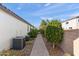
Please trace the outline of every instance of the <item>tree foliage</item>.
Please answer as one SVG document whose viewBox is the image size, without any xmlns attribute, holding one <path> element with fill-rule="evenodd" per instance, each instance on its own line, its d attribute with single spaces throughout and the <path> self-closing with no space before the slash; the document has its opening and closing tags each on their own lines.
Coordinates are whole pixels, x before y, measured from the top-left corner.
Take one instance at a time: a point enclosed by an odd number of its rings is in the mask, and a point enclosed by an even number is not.
<svg viewBox="0 0 79 59">
<path fill-rule="evenodd" d="M 40 29 L 44 29 L 45 28 L 47 24 L 45 20 L 42 20 L 40 25 Z"/>
<path fill-rule="evenodd" d="M 63 39 L 63 31 L 62 27 L 61 22 L 57 20 L 53 20 L 49 21 L 49 20 L 46 21 L 42 20 L 40 27 L 41 33 L 44 34 L 42 35 L 48 39 L 46 40 L 50 42 L 54 45 L 53 46 L 57 45 L 61 43 Z"/>
<path fill-rule="evenodd" d="M 62 28 L 61 22 L 57 20 L 53 20 L 48 23 L 49 26 L 53 26 L 58 28 Z"/>
<path fill-rule="evenodd" d="M 29 37 L 34 38 L 37 36 L 38 32 L 38 30 L 36 29 L 30 29 L 32 30 L 28 33 Z"/>
<path fill-rule="evenodd" d="M 46 21 L 42 20 L 40 26 L 40 31 L 44 37 L 44 32 L 46 28 L 47 24 Z"/>
<path fill-rule="evenodd" d="M 61 35 L 63 34 L 61 29 L 53 26 L 47 26 L 46 31 L 46 37 L 48 41 L 55 44 L 55 45 L 59 44 L 62 40 L 63 36 Z"/>
<path fill-rule="evenodd" d="M 45 35 L 48 41 L 52 43 L 54 46 L 57 45 L 62 42 L 63 36 L 63 30 L 61 24 L 62 23 L 57 20 L 51 20 L 53 21 L 49 22 L 45 32 Z"/>
</svg>

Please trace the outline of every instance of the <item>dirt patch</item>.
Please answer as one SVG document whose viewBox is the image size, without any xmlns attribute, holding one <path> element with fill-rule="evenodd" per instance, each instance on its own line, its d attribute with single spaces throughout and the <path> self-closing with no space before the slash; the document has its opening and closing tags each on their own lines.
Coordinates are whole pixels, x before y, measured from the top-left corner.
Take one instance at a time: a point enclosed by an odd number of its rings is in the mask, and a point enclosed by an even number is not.
<svg viewBox="0 0 79 59">
<path fill-rule="evenodd" d="M 5 50 L 1 52 L 0 53 L 1 56 L 29 56 L 31 52 L 33 46 L 34 40 L 29 40 L 31 41 L 26 41 L 26 47 L 25 45 L 24 49 L 20 50 L 15 50 L 11 49 L 9 50 Z"/>
<path fill-rule="evenodd" d="M 62 49 L 58 48 L 60 47 L 55 47 L 53 50 L 52 45 L 52 44 L 48 42 L 47 41 L 45 37 L 44 39 L 43 39 L 48 50 L 50 56 L 63 56 L 64 55 L 64 51 L 63 53 Z"/>
</svg>

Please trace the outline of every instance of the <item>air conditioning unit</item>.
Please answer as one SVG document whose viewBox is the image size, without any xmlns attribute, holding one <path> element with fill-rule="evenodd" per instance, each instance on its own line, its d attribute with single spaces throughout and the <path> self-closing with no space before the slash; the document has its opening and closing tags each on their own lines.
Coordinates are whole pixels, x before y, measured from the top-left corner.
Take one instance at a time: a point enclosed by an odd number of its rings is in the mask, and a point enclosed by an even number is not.
<svg viewBox="0 0 79 59">
<path fill-rule="evenodd" d="M 17 38 L 13 38 L 13 49 L 18 50 L 20 50 L 24 48 L 25 46 L 25 37 L 19 36 L 15 37 Z"/>
</svg>

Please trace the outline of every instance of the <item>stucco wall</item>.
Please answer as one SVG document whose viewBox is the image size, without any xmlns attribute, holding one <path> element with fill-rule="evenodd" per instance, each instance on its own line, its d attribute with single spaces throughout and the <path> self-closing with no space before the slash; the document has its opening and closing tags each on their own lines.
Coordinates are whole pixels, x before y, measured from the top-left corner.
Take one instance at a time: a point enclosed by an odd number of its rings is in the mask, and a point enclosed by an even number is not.
<svg viewBox="0 0 79 59">
<path fill-rule="evenodd" d="M 9 14 L 0 9 L 0 52 L 2 50 L 6 50 L 10 48 L 12 44 L 12 38 L 13 38 L 17 36 L 23 36 L 27 35 L 27 24 L 19 20 L 16 20 L 18 19 Z"/>
<path fill-rule="evenodd" d="M 78 22 L 79 18 L 77 18 L 75 19 L 69 20 L 62 23 L 62 27 L 65 31 L 66 30 L 68 29 L 69 31 L 69 27 L 72 27 L 72 29 L 79 29 L 79 20 Z M 68 24 L 65 23 L 68 22 Z"/>
<path fill-rule="evenodd" d="M 67 30 L 65 31 L 64 32 L 64 39 L 61 45 L 61 49 L 62 48 L 64 52 L 69 53 L 72 55 L 74 55 L 74 47 L 75 47 L 74 44 L 74 40 L 76 40 L 79 36 L 79 30 Z M 78 43 L 79 43 L 79 42 L 78 41 Z M 75 42 L 75 44 L 76 44 L 76 43 Z M 76 49 L 77 48 L 75 48 L 75 49 Z"/>
<path fill-rule="evenodd" d="M 79 56 L 79 36 L 76 40 L 75 39 L 73 43 L 74 49 L 73 51 L 75 52 L 73 52 L 75 56 Z"/>
</svg>

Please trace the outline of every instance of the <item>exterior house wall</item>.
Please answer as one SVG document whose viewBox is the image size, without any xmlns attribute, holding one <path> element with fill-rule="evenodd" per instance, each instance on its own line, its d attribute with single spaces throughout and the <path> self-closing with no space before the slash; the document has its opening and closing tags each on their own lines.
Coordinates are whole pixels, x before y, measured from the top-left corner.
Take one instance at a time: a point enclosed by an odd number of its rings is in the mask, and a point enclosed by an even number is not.
<svg viewBox="0 0 79 59">
<path fill-rule="evenodd" d="M 27 35 L 27 26 L 29 25 L 19 20 L 6 12 L 1 9 L 0 10 L 0 51 L 10 49 L 12 44 L 12 38 L 16 37 L 17 36 L 23 36 Z"/>
<path fill-rule="evenodd" d="M 26 33 L 30 32 L 30 25 L 27 24 L 27 30 L 28 32 Z"/>
<path fill-rule="evenodd" d="M 73 19 L 66 21 L 62 23 L 62 28 L 65 30 L 69 30 L 69 27 L 72 27 L 72 29 L 79 29 L 79 18 L 74 18 L 76 19 Z M 65 23 L 69 22 L 68 23 L 68 24 Z"/>
<path fill-rule="evenodd" d="M 76 52 L 79 52 L 79 50 L 76 50 L 79 49 L 79 44 L 78 46 L 79 42 L 79 39 L 76 38 L 79 38 L 79 30 L 65 30 L 64 33 L 64 38 L 62 39 L 64 39 L 61 44 L 60 46 L 64 52 L 69 53 L 72 55 L 78 54 L 79 54 L 79 53 Z M 78 44 L 76 44 L 77 41 Z M 78 48 L 76 48 L 76 47 L 77 47 Z M 76 54 L 74 54 L 74 53 L 75 53 Z"/>
</svg>

